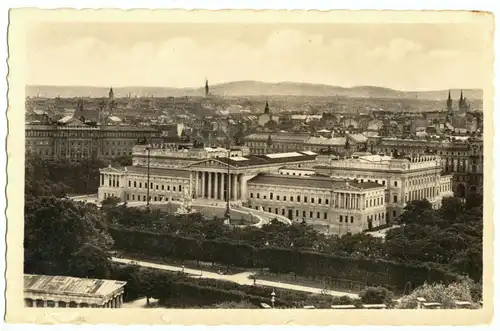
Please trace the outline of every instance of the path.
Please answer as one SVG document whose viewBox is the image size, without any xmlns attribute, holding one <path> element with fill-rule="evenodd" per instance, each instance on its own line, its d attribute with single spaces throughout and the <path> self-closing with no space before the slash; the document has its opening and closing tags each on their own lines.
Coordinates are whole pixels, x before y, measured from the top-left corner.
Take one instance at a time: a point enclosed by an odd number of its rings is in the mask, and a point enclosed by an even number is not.
<svg viewBox="0 0 500 331">
<path fill-rule="evenodd" d="M 182 271 L 192 277 L 198 277 L 207 278 L 230 281 L 243 285 L 253 285 L 254 283 L 253 279 L 247 278 L 253 273 L 249 272 L 245 272 L 232 275 L 221 275 L 217 273 L 198 270 L 199 269 L 184 268 L 165 264 L 161 264 L 129 259 L 112 257 L 112 261 L 125 264 L 134 263 L 140 266 L 145 267 L 176 272 L 180 272 Z M 323 294 L 323 289 L 292 284 L 280 282 L 263 280 L 257 279 L 256 284 L 271 287 L 278 289 L 280 288 L 305 292 L 316 294 Z M 351 298 L 358 298 L 358 295 L 352 293 L 329 290 L 327 294 L 334 296 L 348 296 Z"/>
</svg>

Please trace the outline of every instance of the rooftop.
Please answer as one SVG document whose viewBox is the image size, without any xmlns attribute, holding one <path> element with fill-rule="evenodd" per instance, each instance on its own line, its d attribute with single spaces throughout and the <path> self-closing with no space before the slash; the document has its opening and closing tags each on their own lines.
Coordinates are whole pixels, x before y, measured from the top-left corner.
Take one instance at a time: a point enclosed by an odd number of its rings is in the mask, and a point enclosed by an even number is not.
<svg viewBox="0 0 500 331">
<path fill-rule="evenodd" d="M 150 176 L 157 176 L 174 177 L 189 178 L 189 172 L 185 170 L 176 169 L 170 168 L 154 168 L 150 167 Z M 148 169 L 147 167 L 133 166 L 129 166 L 125 167 L 111 167 L 100 169 L 102 171 L 109 169 L 113 169 L 117 170 L 121 172 L 127 172 L 134 173 L 147 174 Z"/>
<path fill-rule="evenodd" d="M 249 183 L 285 186 L 304 187 L 326 189 L 331 189 L 334 187 L 339 187 L 348 183 L 348 185 L 361 189 L 366 189 L 381 188 L 385 186 L 374 182 L 369 182 L 347 181 L 343 179 L 326 177 L 318 175 L 306 176 L 298 176 L 278 174 L 263 173 L 258 175 L 250 180 Z"/>
<path fill-rule="evenodd" d="M 77 296 L 100 297 L 106 296 L 125 286 L 126 282 L 113 280 L 95 279 L 81 278 L 62 276 L 36 275 L 32 274 L 24 274 L 24 292 L 33 292 L 53 294 Z"/>
</svg>

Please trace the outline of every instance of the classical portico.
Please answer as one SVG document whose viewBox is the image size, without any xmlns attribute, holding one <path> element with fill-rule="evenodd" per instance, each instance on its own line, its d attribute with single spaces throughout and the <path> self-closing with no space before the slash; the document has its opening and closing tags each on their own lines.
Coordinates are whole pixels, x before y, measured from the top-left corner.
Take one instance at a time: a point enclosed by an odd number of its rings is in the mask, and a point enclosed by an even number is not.
<svg viewBox="0 0 500 331">
<path fill-rule="evenodd" d="M 258 172 L 251 176 L 247 173 L 243 175 L 242 170 L 238 169 L 219 160 L 213 159 L 194 164 L 190 166 L 192 182 L 192 193 L 194 198 L 209 199 L 226 201 L 229 193 L 229 201 L 243 200 L 246 196 L 246 181 L 250 178 L 258 174 Z"/>
</svg>

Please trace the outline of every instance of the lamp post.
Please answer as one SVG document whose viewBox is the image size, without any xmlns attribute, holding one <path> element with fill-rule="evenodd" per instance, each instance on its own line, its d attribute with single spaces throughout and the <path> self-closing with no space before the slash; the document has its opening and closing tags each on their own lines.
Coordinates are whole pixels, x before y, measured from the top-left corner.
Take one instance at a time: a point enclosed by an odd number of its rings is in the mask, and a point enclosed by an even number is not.
<svg viewBox="0 0 500 331">
<path fill-rule="evenodd" d="M 150 153 L 151 147 L 149 143 L 147 147 L 146 146 L 147 154 L 147 192 L 146 196 L 147 204 L 146 204 L 148 211 L 150 207 L 150 166 Z"/>
<path fill-rule="evenodd" d="M 275 304 L 275 297 L 276 295 L 274 289 L 273 290 L 271 294 L 271 307 L 274 308 Z"/>
<path fill-rule="evenodd" d="M 226 193 L 226 207 L 225 216 L 229 224 L 230 222 L 230 171 L 230 163 L 229 165 L 230 157 L 230 133 L 229 124 L 230 126 L 229 120 L 229 116 L 227 119 L 227 128 L 226 126 L 227 134 L 227 154 L 228 152 L 227 161 L 227 176 L 228 180 L 226 182 L 226 188 L 227 186 Z"/>
</svg>

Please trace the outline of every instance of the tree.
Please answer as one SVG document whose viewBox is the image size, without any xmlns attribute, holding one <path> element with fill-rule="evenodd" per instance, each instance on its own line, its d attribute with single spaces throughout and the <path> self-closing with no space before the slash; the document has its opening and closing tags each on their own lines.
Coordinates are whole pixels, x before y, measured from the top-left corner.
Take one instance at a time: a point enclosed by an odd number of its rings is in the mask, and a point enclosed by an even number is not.
<svg viewBox="0 0 500 331">
<path fill-rule="evenodd" d="M 77 276 L 107 277 L 110 269 L 109 252 L 113 242 L 107 231 L 105 223 L 100 219 L 100 215 L 95 205 L 86 204 L 65 199 L 58 199 L 54 197 L 41 197 L 26 201 L 25 205 L 24 268 L 26 273 L 54 274 Z"/>
<path fill-rule="evenodd" d="M 431 284 L 425 283 L 414 290 L 412 293 L 401 298 L 396 305 L 396 308 L 404 309 L 417 308 L 417 298 L 420 297 L 424 298 L 428 302 L 436 302 L 442 304 L 442 308 L 454 308 L 455 306 L 454 301 L 468 301 L 475 304 L 473 293 L 476 295 L 477 287 L 472 281 L 466 279 L 460 282 L 452 283 L 448 285 L 440 284 Z"/>
<path fill-rule="evenodd" d="M 440 210 L 441 217 L 446 221 L 453 224 L 464 211 L 464 206 L 462 202 L 459 198 L 453 197 L 447 197 L 442 199 L 442 204 Z"/>
<path fill-rule="evenodd" d="M 358 294 L 364 304 L 384 304 L 382 303 L 388 304 L 392 303 L 393 296 L 392 292 L 383 287 L 368 287 L 363 290 Z"/>
</svg>

